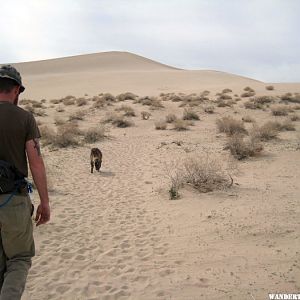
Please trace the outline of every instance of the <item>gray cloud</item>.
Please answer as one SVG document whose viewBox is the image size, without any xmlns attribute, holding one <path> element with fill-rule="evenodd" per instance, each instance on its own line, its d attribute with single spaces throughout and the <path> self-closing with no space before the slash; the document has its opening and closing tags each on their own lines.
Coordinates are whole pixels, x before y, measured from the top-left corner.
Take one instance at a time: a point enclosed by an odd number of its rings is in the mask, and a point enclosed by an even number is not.
<svg viewBox="0 0 300 300">
<path fill-rule="evenodd" d="M 0 35 L 1 41 L 0 62 L 13 62 L 34 60 L 96 52 L 116 50 L 133 52 L 164 63 L 183 68 L 198 69 L 215 69 L 234 73 L 270 82 L 285 81 L 300 81 L 299 57 L 300 41 L 298 37 L 300 2 L 296 0 L 255 0 L 249 1 L 227 0 L 188 0 L 184 1 L 174 0 L 113 0 L 109 1 L 85 0 L 46 1 L 32 0 L 13 0 L 2 4 L 2 11 L 7 12 L 0 18 Z"/>
</svg>

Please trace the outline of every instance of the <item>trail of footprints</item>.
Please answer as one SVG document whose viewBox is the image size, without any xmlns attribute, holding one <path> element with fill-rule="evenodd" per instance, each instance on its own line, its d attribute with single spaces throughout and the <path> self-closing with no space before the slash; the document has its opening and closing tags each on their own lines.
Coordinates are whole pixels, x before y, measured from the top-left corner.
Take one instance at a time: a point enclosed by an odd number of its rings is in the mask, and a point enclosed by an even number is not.
<svg viewBox="0 0 300 300">
<path fill-rule="evenodd" d="M 151 162 L 143 155 L 144 150 L 141 143 L 129 144 L 114 141 L 113 145 L 103 146 L 104 159 L 103 168 L 103 175 L 89 173 L 89 162 L 72 162 L 73 154 L 56 156 L 56 164 L 64 164 L 56 181 L 56 189 L 68 195 L 53 199 L 55 212 L 54 222 L 40 229 L 38 251 L 29 276 L 27 289 L 32 299 L 79 299 L 118 299 L 123 297 L 127 298 L 140 293 L 147 287 L 157 282 L 157 259 L 162 257 L 158 272 L 161 277 L 166 276 L 172 271 L 164 262 L 163 258 L 168 249 L 168 244 L 163 242 L 163 238 L 156 228 L 153 214 L 145 210 L 144 203 L 150 199 L 149 195 L 145 195 L 147 187 L 143 178 L 144 168 L 151 167 Z M 89 149 L 82 149 L 82 156 L 87 154 Z M 73 163 L 80 164 L 80 167 L 72 168 Z M 106 172 L 113 175 L 105 176 Z"/>
</svg>

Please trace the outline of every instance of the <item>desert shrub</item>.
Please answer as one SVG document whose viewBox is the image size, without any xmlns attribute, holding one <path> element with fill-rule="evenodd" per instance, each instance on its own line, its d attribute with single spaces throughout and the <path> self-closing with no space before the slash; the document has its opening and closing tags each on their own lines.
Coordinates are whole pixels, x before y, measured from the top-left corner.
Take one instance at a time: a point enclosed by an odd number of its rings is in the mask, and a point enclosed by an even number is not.
<svg viewBox="0 0 300 300">
<path fill-rule="evenodd" d="M 148 120 L 150 118 L 151 114 L 151 113 L 144 111 L 142 111 L 141 114 L 142 119 L 144 120 Z"/>
<path fill-rule="evenodd" d="M 263 105 L 260 103 L 258 103 L 250 100 L 246 102 L 245 101 L 244 105 L 246 109 L 263 109 Z"/>
<path fill-rule="evenodd" d="M 76 100 L 76 98 L 74 96 L 70 95 L 68 96 L 67 96 L 61 99 L 62 103 L 65 105 L 74 105 Z"/>
<path fill-rule="evenodd" d="M 75 123 L 68 123 L 57 128 L 57 134 L 54 142 L 54 146 L 61 148 L 62 148 L 79 145 L 78 136 L 82 134 L 82 133 L 79 129 L 77 124 Z"/>
<path fill-rule="evenodd" d="M 94 143 L 105 138 L 105 128 L 102 126 L 98 127 L 90 128 L 88 130 L 84 132 L 84 141 L 88 143 Z"/>
<path fill-rule="evenodd" d="M 120 128 L 124 128 L 129 127 L 134 125 L 135 124 L 131 121 L 127 119 L 123 116 L 119 114 L 113 113 L 108 113 L 104 121 L 106 123 L 110 123 L 115 126 Z"/>
<path fill-rule="evenodd" d="M 190 157 L 184 161 L 183 166 L 183 178 L 182 182 L 185 184 L 189 184 L 199 191 L 204 193 L 209 192 L 216 190 L 220 190 L 225 189 L 231 186 L 233 182 L 231 177 L 224 171 L 220 162 L 213 158 L 208 155 L 200 156 Z"/>
<path fill-rule="evenodd" d="M 204 90 L 201 94 L 202 97 L 205 97 L 209 95 L 210 93 L 210 91 L 206 90 Z"/>
<path fill-rule="evenodd" d="M 43 145 L 48 145 L 53 144 L 55 143 L 56 133 L 53 129 L 45 125 L 38 128 L 40 129 L 41 137 L 41 141 Z"/>
<path fill-rule="evenodd" d="M 55 125 L 59 126 L 63 125 L 66 121 L 62 119 L 59 117 L 55 117 L 54 122 Z"/>
<path fill-rule="evenodd" d="M 230 93 L 233 91 L 231 89 L 225 88 L 227 89 L 223 89 L 222 94 Z"/>
<path fill-rule="evenodd" d="M 93 102 L 93 107 L 97 109 L 105 107 L 107 104 L 104 98 L 102 98 L 98 96 L 94 96 L 92 99 L 92 100 L 94 103 Z"/>
<path fill-rule="evenodd" d="M 244 98 L 247 97 L 253 97 L 255 94 L 254 90 L 253 92 L 247 91 L 249 92 L 245 92 L 240 95 L 240 97 Z"/>
<path fill-rule="evenodd" d="M 274 90 L 274 86 L 270 85 L 269 85 L 265 87 L 267 91 L 268 90 Z"/>
<path fill-rule="evenodd" d="M 88 101 L 87 99 L 83 98 L 79 98 L 77 99 L 76 100 L 76 105 L 78 106 L 82 106 L 87 105 Z"/>
<path fill-rule="evenodd" d="M 155 129 L 158 130 L 166 130 L 167 126 L 167 122 L 163 120 L 155 122 Z"/>
<path fill-rule="evenodd" d="M 166 117 L 166 122 L 169 123 L 173 123 L 176 119 L 177 121 L 177 116 L 174 114 L 168 114 Z"/>
<path fill-rule="evenodd" d="M 136 115 L 134 109 L 131 107 L 126 105 L 122 105 L 121 107 L 114 109 L 117 111 L 122 111 L 124 112 L 124 116 L 131 117 L 137 116 Z"/>
<path fill-rule="evenodd" d="M 76 120 L 83 120 L 85 115 L 86 115 L 86 112 L 84 111 L 77 111 L 75 112 L 69 116 L 69 120 L 71 121 Z"/>
<path fill-rule="evenodd" d="M 174 102 L 181 102 L 182 101 L 182 97 L 181 97 L 177 95 L 172 95 L 170 98 L 171 101 Z"/>
<path fill-rule="evenodd" d="M 222 100 L 230 100 L 233 98 L 229 95 L 225 94 L 220 94 L 218 98 Z"/>
<path fill-rule="evenodd" d="M 252 88 L 248 86 L 244 88 L 244 91 L 253 92 L 254 92 L 254 88 L 253 90 Z"/>
<path fill-rule="evenodd" d="M 199 115 L 194 111 L 189 109 L 185 109 L 183 113 L 183 120 L 199 120 Z"/>
<path fill-rule="evenodd" d="M 221 100 L 223 99 L 218 99 L 214 102 L 217 104 L 217 107 L 232 107 L 232 102 Z"/>
<path fill-rule="evenodd" d="M 250 132 L 250 136 L 253 136 L 251 137 L 256 138 L 262 141 L 267 141 L 276 138 L 281 127 L 280 123 L 278 122 L 273 121 L 269 121 L 267 122 L 261 126 L 254 125 L 251 131 Z"/>
<path fill-rule="evenodd" d="M 143 105 L 150 106 L 150 109 L 155 110 L 155 109 L 159 109 L 164 107 L 160 100 L 154 97 L 150 97 L 146 96 L 147 97 L 140 97 L 140 98 L 135 100 L 134 103 L 139 103 Z"/>
<path fill-rule="evenodd" d="M 288 109 L 287 107 L 282 105 L 277 105 L 279 106 L 275 106 L 271 108 L 271 111 L 274 116 L 284 116 L 288 115 Z"/>
<path fill-rule="evenodd" d="M 61 106 L 60 106 L 56 108 L 56 111 L 59 112 L 63 112 L 66 110 Z"/>
<path fill-rule="evenodd" d="M 299 121 L 300 119 L 300 117 L 296 114 L 292 115 L 290 117 L 291 122 L 292 121 Z"/>
<path fill-rule="evenodd" d="M 215 107 L 213 106 L 206 106 L 205 108 L 204 106 L 204 111 L 209 114 L 213 114 L 215 110 Z"/>
<path fill-rule="evenodd" d="M 188 126 L 189 128 L 189 123 L 185 120 L 178 119 L 173 122 L 174 130 L 179 131 L 184 131 L 189 129 Z"/>
<path fill-rule="evenodd" d="M 109 93 L 105 93 L 100 97 L 104 100 L 102 101 L 108 102 L 112 102 L 116 101 L 115 95 L 114 97 L 113 95 Z"/>
<path fill-rule="evenodd" d="M 138 96 L 130 92 L 125 92 L 127 93 L 122 93 L 118 95 L 117 95 L 116 99 L 119 101 L 131 100 L 135 100 Z"/>
<path fill-rule="evenodd" d="M 52 99 L 51 98 L 50 103 L 54 104 L 58 104 L 63 102 L 63 99 Z"/>
<path fill-rule="evenodd" d="M 251 136 L 246 138 L 245 137 L 238 134 L 230 137 L 225 148 L 223 149 L 229 149 L 231 153 L 235 158 L 239 160 L 254 156 L 263 150 L 263 146 L 260 144 L 260 140 L 256 137 L 255 136 Z"/>
<path fill-rule="evenodd" d="M 217 127 L 219 131 L 219 132 L 223 132 L 230 136 L 230 135 L 239 134 L 247 134 L 247 130 L 246 130 L 242 121 L 233 119 L 232 117 L 224 117 L 221 119 L 217 119 L 216 122 Z"/>
<path fill-rule="evenodd" d="M 285 94 L 280 97 L 283 102 L 299 103 L 300 103 L 300 96 L 299 94 L 295 94 L 294 97 L 291 93 L 287 93 Z"/>
<path fill-rule="evenodd" d="M 281 123 L 280 130 L 283 131 L 293 131 L 297 130 L 295 128 L 295 126 L 290 119 L 287 119 Z"/>
<path fill-rule="evenodd" d="M 246 122 L 247 123 L 254 123 L 255 121 L 251 116 L 247 115 L 247 116 L 242 117 L 242 121 Z"/>
</svg>

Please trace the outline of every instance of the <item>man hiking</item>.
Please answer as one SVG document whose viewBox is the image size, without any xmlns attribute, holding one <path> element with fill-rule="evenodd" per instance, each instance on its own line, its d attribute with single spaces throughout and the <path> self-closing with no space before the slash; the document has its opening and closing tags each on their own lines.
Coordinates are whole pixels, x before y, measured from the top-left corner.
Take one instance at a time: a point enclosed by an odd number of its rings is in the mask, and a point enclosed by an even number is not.
<svg viewBox="0 0 300 300">
<path fill-rule="evenodd" d="M 24 178 L 28 177 L 28 173 L 27 158 L 33 179 L 38 191 L 40 199 L 40 203 L 37 209 L 35 220 L 37 226 L 48 222 L 50 218 L 50 213 L 46 174 L 39 143 L 40 133 L 35 120 L 32 114 L 17 106 L 19 94 L 25 90 L 19 72 L 13 67 L 9 65 L 2 65 L 0 69 L 0 178 L 0 300 L 16 300 L 20 299 L 24 290 L 28 272 L 31 266 L 31 260 L 35 253 L 32 221 L 31 217 L 32 211 L 32 206 L 31 201 L 28 195 L 28 186 Z"/>
</svg>

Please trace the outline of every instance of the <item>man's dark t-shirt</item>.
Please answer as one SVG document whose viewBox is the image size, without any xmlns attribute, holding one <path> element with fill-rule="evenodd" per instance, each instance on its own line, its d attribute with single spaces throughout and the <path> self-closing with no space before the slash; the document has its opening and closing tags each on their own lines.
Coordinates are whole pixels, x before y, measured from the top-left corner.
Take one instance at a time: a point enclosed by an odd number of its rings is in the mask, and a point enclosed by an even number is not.
<svg viewBox="0 0 300 300">
<path fill-rule="evenodd" d="M 0 104 L 0 160 L 4 160 L 12 164 L 26 177 L 28 176 L 27 158 L 25 150 L 27 141 L 37 138 L 40 138 L 40 133 L 38 127 L 34 118 L 32 114 L 17 106 L 11 103 L 2 101 Z"/>
</svg>

